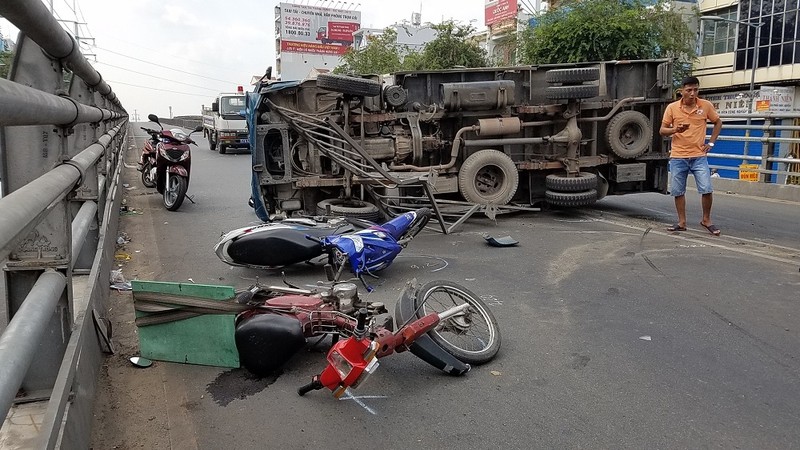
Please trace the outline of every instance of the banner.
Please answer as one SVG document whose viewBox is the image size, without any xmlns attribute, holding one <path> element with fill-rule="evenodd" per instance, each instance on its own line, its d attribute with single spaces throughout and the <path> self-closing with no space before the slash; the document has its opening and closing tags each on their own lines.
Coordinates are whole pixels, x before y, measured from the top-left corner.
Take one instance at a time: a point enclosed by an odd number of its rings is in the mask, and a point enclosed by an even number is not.
<svg viewBox="0 0 800 450">
<path fill-rule="evenodd" d="M 485 0 L 485 25 L 488 26 L 498 22 L 517 17 L 518 7 L 516 0 Z"/>
<path fill-rule="evenodd" d="M 326 8 L 300 4 L 280 3 L 281 14 L 280 21 L 281 52 L 324 54 L 322 55 L 340 55 L 353 45 L 352 33 L 360 28 L 361 11 Z"/>
</svg>

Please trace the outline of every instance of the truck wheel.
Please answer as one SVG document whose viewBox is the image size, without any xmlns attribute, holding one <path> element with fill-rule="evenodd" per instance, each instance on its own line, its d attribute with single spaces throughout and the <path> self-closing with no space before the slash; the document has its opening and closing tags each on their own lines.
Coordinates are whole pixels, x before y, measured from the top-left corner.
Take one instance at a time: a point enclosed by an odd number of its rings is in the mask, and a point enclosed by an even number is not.
<svg viewBox="0 0 800 450">
<path fill-rule="evenodd" d="M 643 114 L 637 111 L 628 110 L 619 113 L 612 117 L 606 129 L 606 135 L 607 141 L 613 152 L 622 158 L 631 159 L 639 156 L 647 150 L 653 138 L 653 131 L 649 119 Z"/>
<path fill-rule="evenodd" d="M 213 151 L 216 149 L 216 142 L 214 138 L 213 137 L 212 133 L 209 132 L 208 138 L 209 146 L 210 150 Z"/>
<path fill-rule="evenodd" d="M 219 153 L 222 154 L 226 154 L 227 150 L 227 145 L 223 144 L 219 144 Z"/>
<path fill-rule="evenodd" d="M 372 80 L 332 74 L 318 74 L 316 83 L 319 88 L 350 95 L 371 97 L 381 94 L 381 83 Z"/>
<path fill-rule="evenodd" d="M 512 159 L 504 153 L 496 150 L 487 149 L 476 152 L 468 157 L 461 166 L 458 176 L 458 186 L 463 197 L 469 202 L 479 204 L 489 204 L 504 205 L 511 201 L 518 187 L 519 181 L 518 169 Z"/>
<path fill-rule="evenodd" d="M 367 220 L 375 223 L 381 219 L 381 213 L 377 206 L 357 199 L 327 199 L 317 203 L 317 215 L 328 215 L 328 208 L 330 208 L 330 214 L 334 216 L 340 216 L 349 217 Z"/>
<path fill-rule="evenodd" d="M 548 99 L 583 99 L 597 97 L 599 94 L 599 86 L 595 85 L 568 85 L 566 86 L 550 86 L 545 89 L 545 94 Z"/>
<path fill-rule="evenodd" d="M 548 70 L 545 75 L 545 79 L 547 83 L 556 83 L 569 84 L 595 81 L 599 79 L 600 71 L 598 67 L 587 67 L 585 68 L 580 68 L 560 69 Z"/>
<path fill-rule="evenodd" d="M 598 197 L 598 192 L 594 189 L 584 191 L 582 192 L 560 192 L 549 190 L 545 192 L 546 199 L 549 204 L 553 206 L 570 207 L 578 207 L 591 205 L 597 201 Z"/>
<path fill-rule="evenodd" d="M 598 184 L 597 175 L 589 172 L 580 172 L 577 177 L 571 177 L 559 174 L 551 174 L 546 176 L 546 187 L 550 190 L 562 192 L 577 192 L 584 191 L 596 188 Z"/>
</svg>

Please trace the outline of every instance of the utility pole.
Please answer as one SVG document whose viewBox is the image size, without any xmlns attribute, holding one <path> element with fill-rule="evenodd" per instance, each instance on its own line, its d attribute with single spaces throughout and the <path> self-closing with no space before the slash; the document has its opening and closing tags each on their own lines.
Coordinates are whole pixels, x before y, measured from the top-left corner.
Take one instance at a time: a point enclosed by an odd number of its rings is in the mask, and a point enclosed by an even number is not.
<svg viewBox="0 0 800 450">
<path fill-rule="evenodd" d="M 172 106 L 169 106 L 169 116 L 171 120 L 172 118 Z"/>
</svg>

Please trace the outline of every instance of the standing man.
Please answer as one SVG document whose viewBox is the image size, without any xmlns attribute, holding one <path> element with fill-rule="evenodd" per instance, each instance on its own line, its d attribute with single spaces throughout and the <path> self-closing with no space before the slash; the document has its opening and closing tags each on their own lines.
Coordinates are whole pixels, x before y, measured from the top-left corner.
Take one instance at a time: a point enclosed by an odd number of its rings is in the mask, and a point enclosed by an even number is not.
<svg viewBox="0 0 800 450">
<path fill-rule="evenodd" d="M 706 154 L 713 148 L 722 127 L 721 119 L 711 103 L 698 97 L 699 87 L 699 79 L 690 76 L 683 79 L 681 99 L 668 105 L 663 117 L 660 132 L 662 136 L 672 136 L 672 143 L 670 157 L 670 188 L 677 212 L 678 222 L 666 229 L 673 232 L 686 231 L 686 202 L 685 197 L 688 174 L 693 174 L 702 203 L 702 219 L 700 224 L 716 237 L 722 234 L 711 220 L 712 198 L 713 191 L 708 163 Z M 705 141 L 707 121 L 714 125 L 709 141 Z"/>
</svg>

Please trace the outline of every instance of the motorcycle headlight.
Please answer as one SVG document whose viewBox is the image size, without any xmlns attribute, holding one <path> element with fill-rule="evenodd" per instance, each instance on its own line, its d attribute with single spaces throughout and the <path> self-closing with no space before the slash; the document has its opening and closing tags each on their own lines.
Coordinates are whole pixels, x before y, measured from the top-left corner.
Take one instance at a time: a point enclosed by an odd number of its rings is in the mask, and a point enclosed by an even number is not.
<svg viewBox="0 0 800 450">
<path fill-rule="evenodd" d="M 339 375 L 342 380 L 346 379 L 350 374 L 353 368 L 353 366 L 337 351 L 333 351 L 330 356 L 329 361 L 331 365 L 335 368 Z"/>
</svg>

